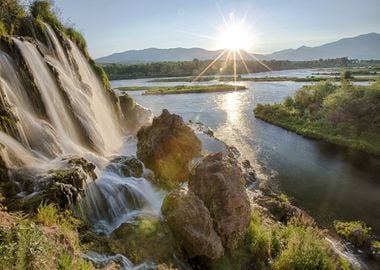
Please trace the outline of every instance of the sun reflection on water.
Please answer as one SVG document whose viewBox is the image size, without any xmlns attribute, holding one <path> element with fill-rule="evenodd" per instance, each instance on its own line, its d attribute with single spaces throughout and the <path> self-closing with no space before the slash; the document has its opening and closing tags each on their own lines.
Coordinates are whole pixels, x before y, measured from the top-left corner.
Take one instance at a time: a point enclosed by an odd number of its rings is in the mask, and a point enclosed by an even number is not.
<svg viewBox="0 0 380 270">
<path fill-rule="evenodd" d="M 246 96 L 244 92 L 233 92 L 221 95 L 219 100 L 217 100 L 218 107 L 227 113 L 227 123 L 235 125 L 239 125 L 239 120 L 241 119 L 243 106 L 246 106 L 247 100 Z"/>
</svg>

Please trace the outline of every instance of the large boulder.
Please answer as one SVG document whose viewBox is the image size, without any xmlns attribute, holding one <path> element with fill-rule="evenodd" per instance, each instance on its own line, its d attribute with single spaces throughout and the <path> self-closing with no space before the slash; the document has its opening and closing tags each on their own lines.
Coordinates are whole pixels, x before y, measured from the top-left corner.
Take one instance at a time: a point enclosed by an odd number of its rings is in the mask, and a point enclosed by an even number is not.
<svg viewBox="0 0 380 270">
<path fill-rule="evenodd" d="M 187 180 L 189 176 L 189 168 L 191 161 L 201 153 L 201 143 L 191 128 L 186 125 L 181 117 L 174 114 L 170 114 L 166 109 L 162 113 L 159 117 L 155 117 L 151 126 L 141 128 L 137 134 L 139 140 L 137 146 L 137 157 L 143 161 L 146 167 L 154 171 L 156 178 L 156 184 L 165 188 L 173 188 L 179 183 Z"/>
<path fill-rule="evenodd" d="M 168 224 L 177 240 L 184 248 L 190 258 L 200 256 L 204 256 L 213 259 L 217 259 L 224 255 L 224 249 L 221 240 L 213 228 L 212 220 L 208 210 L 200 199 L 190 190 L 183 188 L 178 188 L 168 194 L 163 203 L 161 210 Z"/>
<path fill-rule="evenodd" d="M 245 233 L 251 218 L 251 213 L 249 201 L 245 189 L 245 180 L 240 167 L 235 159 L 225 156 L 221 153 L 217 153 L 204 158 L 202 162 L 195 168 L 190 177 L 189 184 L 189 189 L 193 191 L 203 202 L 208 209 L 214 222 L 214 227 L 216 231 L 221 238 L 224 246 L 228 249 L 232 249 L 236 248 Z"/>
</svg>

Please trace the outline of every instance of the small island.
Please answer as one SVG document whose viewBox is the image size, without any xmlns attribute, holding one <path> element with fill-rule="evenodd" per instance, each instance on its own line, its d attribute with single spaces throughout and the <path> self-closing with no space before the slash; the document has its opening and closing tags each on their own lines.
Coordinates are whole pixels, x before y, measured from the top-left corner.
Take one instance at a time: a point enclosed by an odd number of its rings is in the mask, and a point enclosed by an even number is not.
<svg viewBox="0 0 380 270">
<path fill-rule="evenodd" d="M 139 86 L 121 87 L 115 88 L 122 91 L 136 91 L 147 90 L 141 95 L 155 95 L 178 94 L 202 93 L 221 92 L 229 92 L 247 90 L 247 87 L 242 85 L 218 84 L 216 85 L 197 85 L 187 86 L 183 85 L 175 86 L 163 86 L 143 87 Z"/>
</svg>

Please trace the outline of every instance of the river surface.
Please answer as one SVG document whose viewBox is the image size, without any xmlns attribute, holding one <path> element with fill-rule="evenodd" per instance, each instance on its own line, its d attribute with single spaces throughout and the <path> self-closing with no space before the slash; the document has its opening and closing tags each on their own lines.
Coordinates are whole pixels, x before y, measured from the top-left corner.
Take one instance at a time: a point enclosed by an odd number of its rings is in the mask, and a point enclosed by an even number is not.
<svg viewBox="0 0 380 270">
<path fill-rule="evenodd" d="M 152 110 L 155 115 L 159 115 L 164 107 L 171 112 L 181 115 L 185 120 L 200 121 L 213 129 L 217 137 L 223 140 L 228 144 L 236 146 L 245 158 L 253 163 L 258 175 L 262 179 L 270 179 L 281 191 L 285 193 L 299 206 L 308 212 L 323 226 L 330 228 L 334 220 L 362 220 L 372 227 L 375 234 L 380 235 L 380 159 L 364 153 L 309 139 L 254 118 L 253 110 L 258 103 L 275 103 L 282 102 L 286 96 L 291 95 L 305 83 L 287 82 L 244 82 L 248 90 L 239 92 L 145 96 L 141 95 L 143 91 L 128 92 L 140 104 Z M 149 83 L 147 78 L 136 80 L 111 81 L 112 87 L 125 86 L 182 85 L 191 83 Z M 309 76 L 316 70 L 295 70 L 289 71 L 271 72 L 270 76 Z M 196 84 L 212 84 L 216 81 L 195 83 Z"/>
</svg>

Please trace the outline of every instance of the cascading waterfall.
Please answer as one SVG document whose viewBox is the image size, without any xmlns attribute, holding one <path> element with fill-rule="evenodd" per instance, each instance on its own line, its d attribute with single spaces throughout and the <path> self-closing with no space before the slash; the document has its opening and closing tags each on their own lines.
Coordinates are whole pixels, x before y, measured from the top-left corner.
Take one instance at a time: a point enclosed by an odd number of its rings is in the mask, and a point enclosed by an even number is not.
<svg viewBox="0 0 380 270">
<path fill-rule="evenodd" d="M 0 132 L 0 156 L 6 167 L 14 169 L 26 167 L 39 173 L 51 170 L 64 156 L 73 155 L 85 157 L 98 166 L 97 170 L 98 178 L 95 182 L 89 183 L 83 199 L 78 208 L 81 215 L 94 225 L 95 229 L 109 234 L 122 223 L 144 211 L 158 215 L 163 196 L 156 192 L 151 184 L 143 178 L 124 177 L 114 171 L 105 168 L 110 158 L 119 155 L 134 155 L 134 151 L 123 153 L 123 144 L 127 139 L 120 124 L 120 118 L 109 92 L 105 89 L 86 58 L 74 42 L 64 37 L 59 38 L 51 27 L 45 23 L 48 44 L 13 37 L 12 40 L 20 55 L 28 75 L 34 87 L 41 105 L 34 104 L 36 96 L 31 97 L 29 85 L 24 82 L 24 78 L 16 67 L 16 61 L 7 53 L 0 50 L 0 107 L 7 108 L 6 114 L 12 116 L 14 130 L 8 130 L 4 124 Z M 43 106 L 43 116 L 37 106 Z"/>
</svg>

